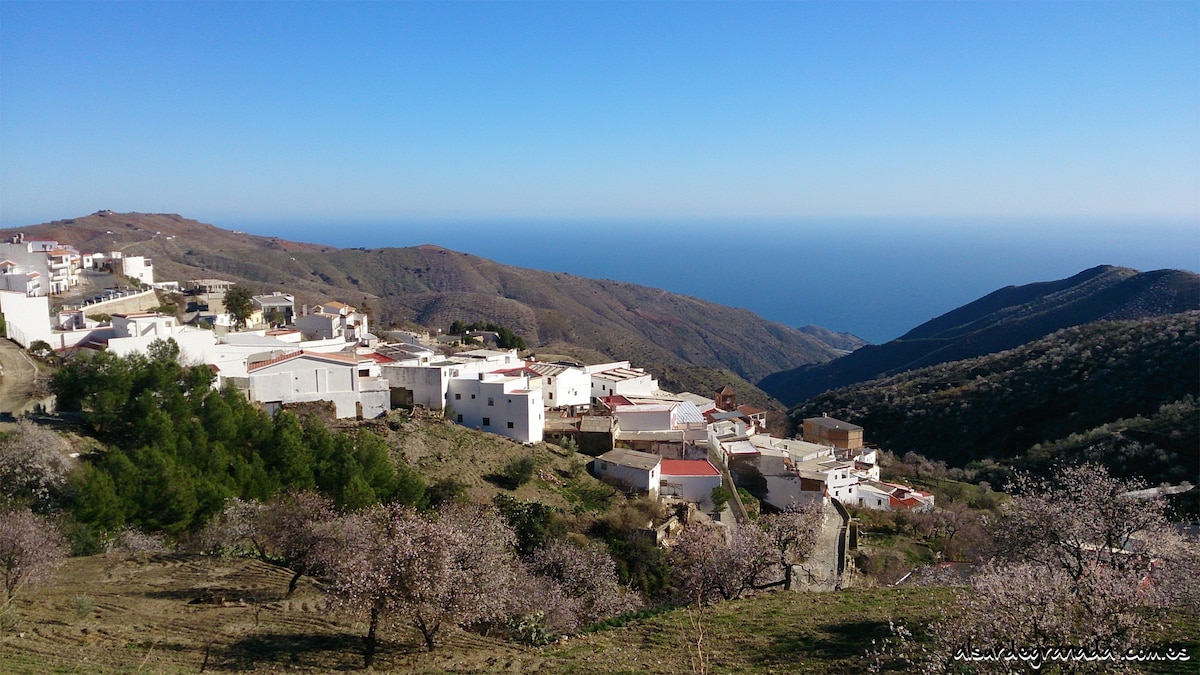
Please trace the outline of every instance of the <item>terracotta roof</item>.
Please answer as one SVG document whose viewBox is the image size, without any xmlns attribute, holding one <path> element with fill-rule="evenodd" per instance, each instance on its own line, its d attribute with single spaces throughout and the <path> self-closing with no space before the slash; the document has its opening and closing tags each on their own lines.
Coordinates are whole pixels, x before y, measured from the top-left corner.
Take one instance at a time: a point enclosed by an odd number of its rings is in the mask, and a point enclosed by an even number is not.
<svg viewBox="0 0 1200 675">
<path fill-rule="evenodd" d="M 634 405 L 629 399 L 622 395 L 614 395 L 610 396 L 600 397 L 598 400 L 604 405 L 610 409 L 612 409 L 620 405 Z"/>
<path fill-rule="evenodd" d="M 660 473 L 664 476 L 719 476 L 720 472 L 707 460 L 662 459 Z"/>
<path fill-rule="evenodd" d="M 248 372 L 257 370 L 272 365 L 300 357 L 305 356 L 325 360 L 330 360 L 352 365 L 358 364 L 358 358 L 339 354 L 330 354 L 300 350 L 295 352 L 291 352 L 271 359 L 250 364 L 247 369 Z"/>
<path fill-rule="evenodd" d="M 748 416 L 752 415 L 761 414 L 767 412 L 765 409 L 758 408 L 747 404 L 743 404 L 738 406 L 736 410 L 741 413 Z"/>
</svg>

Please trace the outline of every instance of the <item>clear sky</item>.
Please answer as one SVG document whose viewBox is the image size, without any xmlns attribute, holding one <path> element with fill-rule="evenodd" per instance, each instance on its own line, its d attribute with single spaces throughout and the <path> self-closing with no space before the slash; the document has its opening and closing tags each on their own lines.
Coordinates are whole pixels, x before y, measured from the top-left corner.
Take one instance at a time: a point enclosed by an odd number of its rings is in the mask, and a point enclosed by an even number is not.
<svg viewBox="0 0 1200 675">
<path fill-rule="evenodd" d="M 226 227 L 233 221 L 439 219 L 948 217 L 1161 218 L 1200 224 L 1200 2 L 575 3 L 22 2 L 0 1 L 0 226 L 11 227 L 108 210 L 178 213 Z"/>
</svg>

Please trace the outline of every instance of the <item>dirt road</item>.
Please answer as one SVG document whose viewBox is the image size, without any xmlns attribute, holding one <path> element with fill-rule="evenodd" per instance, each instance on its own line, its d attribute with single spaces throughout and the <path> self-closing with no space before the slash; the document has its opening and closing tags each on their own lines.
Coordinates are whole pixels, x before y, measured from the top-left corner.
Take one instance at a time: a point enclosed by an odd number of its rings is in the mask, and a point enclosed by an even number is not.
<svg viewBox="0 0 1200 675">
<path fill-rule="evenodd" d="M 0 339 L 0 375 L 0 413 L 16 414 L 24 411 L 32 400 L 38 371 L 36 366 L 18 345 L 6 339 Z"/>
</svg>

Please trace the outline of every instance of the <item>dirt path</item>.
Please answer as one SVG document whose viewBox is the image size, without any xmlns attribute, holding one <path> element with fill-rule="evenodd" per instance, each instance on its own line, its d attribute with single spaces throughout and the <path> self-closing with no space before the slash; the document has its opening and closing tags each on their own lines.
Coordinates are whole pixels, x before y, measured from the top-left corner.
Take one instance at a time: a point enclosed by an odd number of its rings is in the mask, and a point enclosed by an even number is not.
<svg viewBox="0 0 1200 675">
<path fill-rule="evenodd" d="M 22 411 L 31 401 L 38 371 L 36 366 L 18 345 L 7 339 L 0 339 L 0 379 L 0 414 L 5 413 L 14 414 Z"/>
</svg>

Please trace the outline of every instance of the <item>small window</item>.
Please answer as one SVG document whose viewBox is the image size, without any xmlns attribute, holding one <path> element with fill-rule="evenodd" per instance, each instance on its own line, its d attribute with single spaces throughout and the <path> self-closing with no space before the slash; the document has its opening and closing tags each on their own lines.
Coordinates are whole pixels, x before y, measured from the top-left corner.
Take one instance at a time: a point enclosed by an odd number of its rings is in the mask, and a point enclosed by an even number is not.
<svg viewBox="0 0 1200 675">
<path fill-rule="evenodd" d="M 508 429 L 512 429 L 514 428 L 514 424 L 512 421 L 508 421 L 510 422 L 507 422 L 507 427 Z"/>
<path fill-rule="evenodd" d="M 476 395 L 475 394 L 471 394 L 471 398 L 472 400 L 476 399 Z"/>
<path fill-rule="evenodd" d="M 463 416 L 464 415 L 460 414 L 458 415 L 457 416 L 457 421 L 460 425 L 463 421 Z"/>
<path fill-rule="evenodd" d="M 483 426 L 490 426 L 490 418 L 488 417 L 484 417 L 482 423 Z"/>
<path fill-rule="evenodd" d="M 550 392 L 549 395 L 549 400 L 553 400 L 554 399 L 554 395 L 553 392 Z"/>
<path fill-rule="evenodd" d="M 455 399 L 457 400 L 461 400 L 461 393 L 456 393 L 455 395 Z"/>
<path fill-rule="evenodd" d="M 488 397 L 488 400 L 487 405 L 490 406 L 494 406 L 494 401 L 493 397 Z"/>
</svg>

